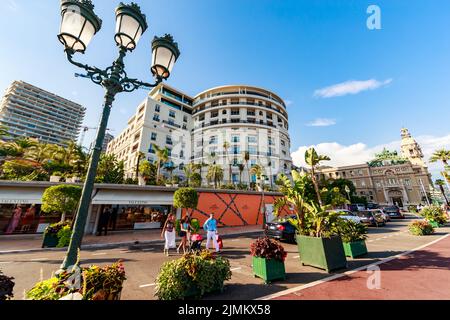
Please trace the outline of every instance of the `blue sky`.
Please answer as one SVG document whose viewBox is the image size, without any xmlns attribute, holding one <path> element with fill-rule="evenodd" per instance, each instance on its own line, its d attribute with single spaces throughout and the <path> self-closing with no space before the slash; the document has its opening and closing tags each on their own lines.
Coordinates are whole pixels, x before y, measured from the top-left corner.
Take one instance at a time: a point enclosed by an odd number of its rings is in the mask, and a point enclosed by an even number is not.
<svg viewBox="0 0 450 320">
<path fill-rule="evenodd" d="M 295 1 L 257 0 L 194 0 L 159 0 L 137 1 L 146 15 L 150 26 L 135 51 L 127 57 L 126 64 L 129 75 L 150 81 L 150 43 L 154 35 L 171 33 L 179 44 L 182 54 L 168 83 L 192 95 L 211 87 L 226 84 L 250 84 L 271 89 L 288 101 L 293 155 L 297 163 L 301 162 L 301 152 L 305 146 L 316 145 L 321 152 L 330 154 L 340 164 L 364 160 L 385 145 L 397 147 L 401 127 L 406 126 L 416 136 L 428 155 L 434 147 L 450 147 L 450 32 L 450 0 L 421 1 L 381 0 L 299 0 Z M 1 34 L 0 65 L 0 90 L 5 89 L 12 80 L 21 79 L 85 105 L 88 109 L 85 124 L 97 126 L 103 97 L 102 89 L 84 79 L 72 77 L 78 70 L 66 61 L 63 50 L 56 37 L 60 23 L 59 0 L 34 1 L 28 0 L 1 0 L 0 10 L 7 13 L 0 21 Z M 96 12 L 103 20 L 103 27 L 93 40 L 85 55 L 76 59 L 104 67 L 113 61 L 117 53 L 113 39 L 114 31 L 114 9 L 119 1 L 94 1 Z M 122 95 L 116 100 L 109 127 L 119 133 L 138 104 L 146 95 L 146 90 Z M 382 30 L 369 30 L 366 26 L 367 6 L 377 4 L 381 10 Z M 85 140 L 91 140 L 95 136 L 92 131 Z"/>
</svg>

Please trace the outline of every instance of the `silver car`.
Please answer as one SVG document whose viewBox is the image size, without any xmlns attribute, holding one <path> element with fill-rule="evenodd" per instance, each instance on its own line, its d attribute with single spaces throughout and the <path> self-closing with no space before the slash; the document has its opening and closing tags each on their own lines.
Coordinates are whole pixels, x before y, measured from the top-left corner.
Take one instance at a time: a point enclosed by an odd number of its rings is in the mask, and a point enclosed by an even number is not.
<svg viewBox="0 0 450 320">
<path fill-rule="evenodd" d="M 352 212 L 348 210 L 342 209 L 338 209 L 334 210 L 331 210 L 340 213 L 340 218 L 353 221 L 357 223 L 361 223 L 362 222 L 360 217 L 355 213 Z"/>
<path fill-rule="evenodd" d="M 370 209 L 372 210 L 367 210 L 371 212 L 372 212 L 377 215 L 381 215 L 383 218 L 385 222 L 387 222 L 391 220 L 390 216 L 381 209 Z"/>
</svg>

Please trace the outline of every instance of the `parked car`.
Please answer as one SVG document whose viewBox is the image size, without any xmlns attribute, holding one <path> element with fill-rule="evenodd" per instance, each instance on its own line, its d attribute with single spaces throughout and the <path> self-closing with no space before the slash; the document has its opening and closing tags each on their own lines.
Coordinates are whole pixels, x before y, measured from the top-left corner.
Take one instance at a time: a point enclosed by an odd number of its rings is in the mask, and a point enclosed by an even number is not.
<svg viewBox="0 0 450 320">
<path fill-rule="evenodd" d="M 380 226 L 384 226 L 386 223 L 383 216 L 381 214 L 369 211 L 361 211 L 357 213 L 360 218 L 361 218 L 361 222 L 369 226 L 374 226 L 378 227 Z"/>
<path fill-rule="evenodd" d="M 381 209 L 374 209 L 370 210 L 367 210 L 373 212 L 376 214 L 378 214 L 382 215 L 386 223 L 387 222 L 391 221 L 391 220 L 390 216 Z"/>
<path fill-rule="evenodd" d="M 266 223 L 264 230 L 266 236 L 282 241 L 295 242 L 296 240 L 295 234 L 296 230 L 294 226 L 288 221 L 289 218 L 296 219 L 296 215 L 291 215 L 293 216 L 281 217 L 276 219 L 271 222 Z"/>
<path fill-rule="evenodd" d="M 347 220 L 351 220 L 358 223 L 361 223 L 361 219 L 357 214 L 357 213 L 349 211 L 350 210 L 341 209 L 337 209 L 335 210 L 328 210 L 331 211 L 335 211 L 340 213 L 341 214 L 340 217 Z"/>
<path fill-rule="evenodd" d="M 363 204 L 356 204 L 356 206 L 358 211 L 362 211 L 366 210 L 366 206 Z"/>
<path fill-rule="evenodd" d="M 401 219 L 405 219 L 405 217 L 404 215 L 397 206 L 389 206 L 383 208 L 383 212 L 387 214 L 390 218 L 394 219 L 395 218 Z"/>
<path fill-rule="evenodd" d="M 379 205 L 375 203 L 369 202 L 367 205 L 367 209 L 371 210 L 374 209 L 379 209 Z"/>
</svg>

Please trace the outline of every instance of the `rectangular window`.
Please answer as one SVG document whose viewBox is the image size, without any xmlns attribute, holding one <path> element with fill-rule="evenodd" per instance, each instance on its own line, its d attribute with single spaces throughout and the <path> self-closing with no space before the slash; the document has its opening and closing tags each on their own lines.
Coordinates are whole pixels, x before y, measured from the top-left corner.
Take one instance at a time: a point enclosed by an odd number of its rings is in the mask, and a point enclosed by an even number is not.
<svg viewBox="0 0 450 320">
<path fill-rule="evenodd" d="M 211 136 L 209 140 L 209 144 L 217 144 L 217 136 Z"/>
<path fill-rule="evenodd" d="M 233 154 L 238 155 L 236 154 L 240 154 L 240 147 L 238 146 L 233 146 L 232 149 Z"/>
<path fill-rule="evenodd" d="M 176 115 L 175 111 L 169 111 L 169 117 L 175 118 L 176 116 Z"/>
<path fill-rule="evenodd" d="M 157 137 L 157 133 L 152 132 L 151 135 L 151 139 L 152 141 L 156 141 Z"/>
<path fill-rule="evenodd" d="M 174 144 L 173 143 L 171 136 L 166 136 L 166 144 L 170 145 Z"/>
<path fill-rule="evenodd" d="M 228 114 L 227 113 L 227 110 L 223 110 L 222 113 L 224 115 Z"/>
<path fill-rule="evenodd" d="M 156 104 L 158 105 L 155 105 L 155 112 L 160 112 L 160 105 Z"/>
<path fill-rule="evenodd" d="M 232 109 L 231 111 L 231 115 L 240 115 L 240 110 L 238 109 Z"/>
<path fill-rule="evenodd" d="M 257 143 L 257 137 L 255 136 L 248 136 L 248 143 Z"/>
<path fill-rule="evenodd" d="M 155 153 L 154 149 L 153 144 L 150 144 L 150 146 L 148 150 L 149 153 L 154 154 Z"/>
<path fill-rule="evenodd" d="M 231 139 L 232 142 L 235 143 L 239 143 L 240 141 L 240 136 L 236 135 L 233 135 Z"/>
<path fill-rule="evenodd" d="M 211 118 L 219 117 L 217 116 L 220 114 L 216 111 L 217 112 L 212 112 L 211 114 Z"/>
<path fill-rule="evenodd" d="M 183 119 L 184 122 L 187 122 L 188 120 L 187 116 L 184 116 Z"/>
<path fill-rule="evenodd" d="M 248 150 L 251 155 L 256 155 L 257 153 L 257 148 L 254 146 L 250 146 L 249 145 Z"/>
<path fill-rule="evenodd" d="M 153 118 L 153 120 L 159 122 L 160 120 L 159 115 L 154 115 Z"/>
</svg>

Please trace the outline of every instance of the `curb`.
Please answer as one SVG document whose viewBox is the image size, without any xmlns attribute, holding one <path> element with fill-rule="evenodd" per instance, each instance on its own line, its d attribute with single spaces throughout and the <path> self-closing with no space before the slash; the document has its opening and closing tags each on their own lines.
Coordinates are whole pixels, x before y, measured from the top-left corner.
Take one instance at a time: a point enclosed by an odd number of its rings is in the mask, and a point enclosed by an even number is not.
<svg viewBox="0 0 450 320">
<path fill-rule="evenodd" d="M 137 247 L 138 246 L 151 244 L 156 243 L 164 243 L 164 241 L 159 239 L 155 240 L 132 241 L 111 243 L 82 245 L 80 250 L 101 249 L 108 249 L 124 247 L 129 246 L 133 246 Z M 25 253 L 42 252 L 50 252 L 67 251 L 67 247 L 63 248 L 44 248 L 26 249 L 16 250 L 0 251 L 0 255 L 13 254 Z M 224 239 L 229 238 L 232 236 L 263 232 L 262 231 L 252 230 L 250 231 L 244 231 L 237 233 L 231 233 L 220 236 Z"/>
</svg>

